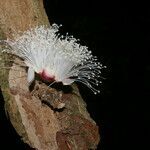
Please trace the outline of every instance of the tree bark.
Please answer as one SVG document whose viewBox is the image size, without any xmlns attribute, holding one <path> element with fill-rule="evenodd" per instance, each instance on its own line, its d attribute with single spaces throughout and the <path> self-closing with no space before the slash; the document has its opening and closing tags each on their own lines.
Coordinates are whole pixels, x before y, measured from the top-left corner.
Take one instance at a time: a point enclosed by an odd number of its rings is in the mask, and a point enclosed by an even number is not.
<svg viewBox="0 0 150 150">
<path fill-rule="evenodd" d="M 62 87 L 58 89 L 58 87 L 48 88 L 46 84 L 41 82 L 37 79 L 29 89 L 26 78 L 27 74 L 25 69 L 21 67 L 22 61 L 14 56 L 5 55 L 0 52 L 0 61 L 1 65 L 5 68 L 0 70 L 0 83 L 5 103 L 5 109 L 12 124 L 17 132 L 21 137 L 21 139 L 31 147 L 40 150 L 79 150 L 96 149 L 100 138 L 98 131 L 98 127 L 92 119 L 86 109 L 86 105 L 81 96 L 76 85 L 75 84 L 70 87 Z M 44 8 L 42 0 L 0 0 L 0 39 L 14 38 L 16 32 L 24 31 L 32 27 L 39 25 L 44 25 L 48 26 L 50 25 L 46 14 Z M 0 51 L 6 46 L 1 44 L 0 47 Z M 13 64 L 12 62 L 7 60 L 13 60 Z M 8 67 L 9 65 L 10 69 L 5 69 Z"/>
</svg>

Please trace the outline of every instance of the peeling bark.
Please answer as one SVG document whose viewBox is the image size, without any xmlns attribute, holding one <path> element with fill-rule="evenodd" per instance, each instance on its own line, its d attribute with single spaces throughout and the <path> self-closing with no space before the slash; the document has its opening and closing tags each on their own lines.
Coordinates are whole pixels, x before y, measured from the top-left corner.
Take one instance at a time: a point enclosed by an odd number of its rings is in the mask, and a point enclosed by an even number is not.
<svg viewBox="0 0 150 150">
<path fill-rule="evenodd" d="M 10 69 L 1 69 L 0 74 L 0 83 L 4 98 L 6 112 L 8 113 L 10 120 L 18 134 L 21 136 L 22 140 L 33 148 L 40 150 L 79 150 L 96 149 L 99 141 L 99 137 L 98 128 L 96 124 L 92 119 L 86 109 L 86 105 L 79 93 L 78 89 L 75 84 L 71 86 L 67 87 L 68 86 L 55 85 L 50 88 L 44 83 L 38 79 L 29 87 L 27 81 L 26 67 L 21 67 L 23 62 L 18 58 L 7 55 L 0 54 L 0 62 L 3 67 L 8 67 L 9 65 Z M 7 0 L 3 1 L 0 1 L 0 38 L 3 39 L 8 37 L 13 38 L 18 31 L 24 31 L 32 27 L 43 24 L 49 26 L 49 22 L 44 9 L 42 0 Z M 9 62 L 9 63 L 5 60 L 13 60 L 13 63 Z M 4 49 L 1 44 L 0 49 Z"/>
</svg>

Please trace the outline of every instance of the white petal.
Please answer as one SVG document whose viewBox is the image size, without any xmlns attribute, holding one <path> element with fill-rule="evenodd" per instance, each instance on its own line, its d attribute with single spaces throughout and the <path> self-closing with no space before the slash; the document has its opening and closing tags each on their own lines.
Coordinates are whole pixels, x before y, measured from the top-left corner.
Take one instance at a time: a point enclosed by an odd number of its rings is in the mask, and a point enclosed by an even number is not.
<svg viewBox="0 0 150 150">
<path fill-rule="evenodd" d="M 65 79 L 61 82 L 65 85 L 69 85 L 73 83 L 75 81 L 72 79 Z"/>
<path fill-rule="evenodd" d="M 27 79 L 28 83 L 31 84 L 35 77 L 35 74 L 34 70 L 30 67 L 28 68 Z"/>
</svg>

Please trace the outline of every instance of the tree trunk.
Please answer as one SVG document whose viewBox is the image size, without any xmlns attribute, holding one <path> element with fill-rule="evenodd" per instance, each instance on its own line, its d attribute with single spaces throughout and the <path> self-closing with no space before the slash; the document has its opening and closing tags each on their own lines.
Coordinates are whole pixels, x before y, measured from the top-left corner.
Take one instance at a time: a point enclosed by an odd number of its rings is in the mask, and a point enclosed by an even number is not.
<svg viewBox="0 0 150 150">
<path fill-rule="evenodd" d="M 78 89 L 75 84 L 68 88 L 67 86 L 67 90 L 63 87 L 58 90 L 58 88 L 48 88 L 46 84 L 38 80 L 37 79 L 32 87 L 28 87 L 26 78 L 27 74 L 25 69 L 21 67 L 22 60 L 8 55 L 0 54 L 0 63 L 4 69 L 1 69 L 0 76 L 0 83 L 2 92 L 4 97 L 5 105 L 5 109 L 12 124 L 17 132 L 21 137 L 23 141 L 33 148 L 40 150 L 79 150 L 96 149 L 99 141 L 99 137 L 98 128 L 95 123 L 91 118 L 89 114 L 86 109 L 86 105 L 79 93 Z M 42 0 L 0 0 L 0 39 L 10 38 L 14 38 L 15 33 L 29 29 L 30 27 L 34 27 L 38 25 L 50 25 L 46 14 L 44 9 Z M 1 44 L 0 47 L 1 51 L 6 46 Z M 12 62 L 7 60 L 13 60 L 13 64 Z M 8 67 L 9 65 L 10 69 L 6 69 Z M 70 90 L 71 87 L 73 90 Z"/>
</svg>

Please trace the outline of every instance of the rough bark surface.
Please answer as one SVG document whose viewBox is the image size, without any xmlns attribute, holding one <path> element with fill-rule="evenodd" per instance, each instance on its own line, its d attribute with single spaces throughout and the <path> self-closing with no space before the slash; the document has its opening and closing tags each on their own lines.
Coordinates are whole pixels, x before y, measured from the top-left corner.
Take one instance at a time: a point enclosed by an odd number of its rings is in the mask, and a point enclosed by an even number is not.
<svg viewBox="0 0 150 150">
<path fill-rule="evenodd" d="M 59 85 L 54 85 L 53 88 L 48 88 L 46 84 L 42 82 L 38 79 L 29 87 L 26 78 L 26 68 L 20 66 L 24 63 L 19 59 L 8 55 L 0 54 L 0 61 L 1 67 L 5 68 L 1 69 L 0 76 L 0 83 L 4 98 L 6 111 L 17 133 L 21 136 L 23 141 L 28 144 L 33 148 L 40 150 L 79 150 L 96 149 L 97 145 L 99 141 L 99 137 L 98 128 L 96 124 L 91 118 L 89 114 L 86 109 L 86 105 L 79 93 L 78 89 L 75 84 L 71 87 L 66 87 Z M 44 9 L 42 0 L 0 0 L 0 39 L 8 38 L 13 38 L 18 31 L 24 31 L 34 26 L 43 24 L 49 26 L 49 22 Z M 0 51 L 4 48 L 2 44 L 0 47 Z M 12 61 L 7 62 L 7 60 L 13 60 Z M 6 69 L 8 67 L 11 69 Z"/>
</svg>

